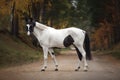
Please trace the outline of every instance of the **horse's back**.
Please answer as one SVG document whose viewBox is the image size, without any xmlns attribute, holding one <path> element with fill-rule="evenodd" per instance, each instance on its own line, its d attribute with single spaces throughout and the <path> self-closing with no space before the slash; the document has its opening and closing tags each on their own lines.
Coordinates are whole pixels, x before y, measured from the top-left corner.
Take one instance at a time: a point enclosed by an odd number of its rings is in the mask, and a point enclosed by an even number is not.
<svg viewBox="0 0 120 80">
<path fill-rule="evenodd" d="M 68 33 L 72 34 L 70 35 L 72 36 L 78 37 L 82 36 L 80 37 L 84 36 L 85 31 L 79 28 L 71 27 L 72 28 L 68 28 Z"/>
<path fill-rule="evenodd" d="M 59 29 L 55 32 L 58 33 L 59 36 L 59 34 L 63 36 L 63 38 L 64 38 L 69 35 L 70 35 L 75 39 L 77 39 L 84 38 L 85 34 L 84 36 L 85 32 L 85 31 L 79 28 L 73 27 L 69 27 L 71 28 Z"/>
<path fill-rule="evenodd" d="M 68 29 L 68 30 L 73 31 L 78 33 L 82 33 L 80 32 L 84 33 L 85 31 L 79 28 L 73 27 L 69 28 Z"/>
<path fill-rule="evenodd" d="M 74 43 L 76 44 L 81 43 L 79 44 L 83 43 L 85 36 L 86 31 L 85 33 L 85 31 L 79 28 L 71 27 L 71 29 L 70 27 L 68 31 L 70 32 L 67 32 L 71 35 L 75 42 Z"/>
</svg>

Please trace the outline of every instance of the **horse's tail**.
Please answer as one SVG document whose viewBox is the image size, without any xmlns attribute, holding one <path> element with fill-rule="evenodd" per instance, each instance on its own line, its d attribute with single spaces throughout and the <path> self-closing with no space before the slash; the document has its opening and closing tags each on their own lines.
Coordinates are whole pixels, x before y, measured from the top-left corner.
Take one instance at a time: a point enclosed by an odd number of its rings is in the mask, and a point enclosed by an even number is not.
<svg viewBox="0 0 120 80">
<path fill-rule="evenodd" d="M 87 33 L 85 33 L 84 45 L 86 53 L 86 58 L 89 60 L 93 59 L 92 58 L 90 50 L 90 41 L 89 37 Z"/>
</svg>

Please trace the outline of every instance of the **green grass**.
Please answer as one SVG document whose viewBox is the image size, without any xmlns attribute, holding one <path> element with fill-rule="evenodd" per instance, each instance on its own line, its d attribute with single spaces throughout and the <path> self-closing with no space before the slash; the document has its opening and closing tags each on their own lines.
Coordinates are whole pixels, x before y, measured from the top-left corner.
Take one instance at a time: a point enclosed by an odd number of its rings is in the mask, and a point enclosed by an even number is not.
<svg viewBox="0 0 120 80">
<path fill-rule="evenodd" d="M 32 48 L 25 44 L 17 38 L 14 38 L 8 34 L 1 34 L 0 32 L 0 67 L 9 66 L 17 65 L 26 63 L 35 61 L 41 58 L 41 52 L 37 50 Z"/>
<path fill-rule="evenodd" d="M 102 56 L 106 55 L 111 56 L 115 58 L 120 60 L 120 50 L 119 50 L 113 49 L 115 50 L 111 50 L 99 51 L 95 51 L 94 54 L 100 56 L 101 55 Z"/>
<path fill-rule="evenodd" d="M 111 55 L 116 58 L 119 59 L 120 59 L 120 51 L 118 50 L 114 50 L 110 52 L 110 56 Z"/>
</svg>

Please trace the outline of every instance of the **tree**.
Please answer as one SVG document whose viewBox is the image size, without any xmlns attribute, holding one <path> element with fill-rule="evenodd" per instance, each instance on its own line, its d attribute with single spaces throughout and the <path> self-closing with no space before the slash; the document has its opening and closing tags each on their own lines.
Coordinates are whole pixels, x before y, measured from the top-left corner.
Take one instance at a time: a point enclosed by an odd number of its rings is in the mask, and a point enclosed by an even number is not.
<svg viewBox="0 0 120 80">
<path fill-rule="evenodd" d="M 11 34 L 17 37 L 19 32 L 18 33 L 19 29 L 19 21 L 18 14 L 15 9 L 16 5 L 16 3 L 14 1 L 13 4 L 11 8 Z"/>
<path fill-rule="evenodd" d="M 101 1 L 95 0 L 91 0 L 90 2 L 89 0 L 89 4 L 92 17 L 92 24 L 95 28 L 95 30 L 96 30 L 94 35 L 97 36 L 95 42 L 105 45 L 100 47 L 100 48 L 104 48 L 106 44 L 108 47 L 105 49 L 110 48 L 114 45 L 118 43 L 119 41 L 120 43 L 120 28 L 119 30 L 120 24 L 120 17 L 119 19 L 120 13 L 120 1 L 118 0 L 107 0 Z M 100 34 L 99 35 L 99 36 L 96 35 Z M 110 45 L 111 47 L 109 47 Z M 101 35 L 103 36 L 100 36 Z M 100 40 L 102 41 L 99 41 Z"/>
</svg>

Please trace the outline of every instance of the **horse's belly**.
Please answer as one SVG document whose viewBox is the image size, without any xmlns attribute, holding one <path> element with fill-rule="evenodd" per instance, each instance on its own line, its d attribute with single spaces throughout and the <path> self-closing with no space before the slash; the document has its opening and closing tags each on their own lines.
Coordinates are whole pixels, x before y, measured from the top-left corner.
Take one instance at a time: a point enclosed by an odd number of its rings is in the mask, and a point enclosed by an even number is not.
<svg viewBox="0 0 120 80">
<path fill-rule="evenodd" d="M 56 39 L 57 40 L 54 40 L 50 42 L 50 46 L 53 47 L 64 48 L 63 41 L 64 40 L 60 40 Z"/>
</svg>

